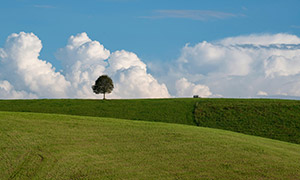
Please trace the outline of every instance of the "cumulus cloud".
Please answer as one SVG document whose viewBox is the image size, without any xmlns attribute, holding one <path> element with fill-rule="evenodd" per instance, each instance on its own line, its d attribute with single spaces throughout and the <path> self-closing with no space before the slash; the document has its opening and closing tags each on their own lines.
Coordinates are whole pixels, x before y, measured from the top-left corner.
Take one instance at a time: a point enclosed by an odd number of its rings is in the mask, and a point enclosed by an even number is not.
<svg viewBox="0 0 300 180">
<path fill-rule="evenodd" d="M 118 51 L 112 53 L 97 41 L 93 41 L 88 37 L 86 33 L 80 33 L 75 36 L 71 36 L 66 47 L 60 49 L 56 57 L 61 60 L 64 65 L 64 70 L 66 78 L 71 83 L 75 93 L 74 97 L 95 98 L 99 98 L 91 90 L 91 86 L 100 75 L 105 74 L 111 76 L 114 82 L 115 88 L 112 93 L 107 96 L 111 98 L 161 98 L 170 97 L 167 89 L 165 85 L 159 83 L 151 74 L 147 73 L 147 69 L 146 64 L 141 61 L 135 53 L 129 52 L 124 50 Z"/>
<path fill-rule="evenodd" d="M 57 72 L 51 63 L 39 58 L 42 47 L 41 41 L 34 33 L 22 33 L 9 35 L 3 48 L 0 48 L 0 98 L 100 98 L 92 92 L 91 87 L 100 75 L 106 74 L 112 77 L 115 87 L 114 91 L 107 96 L 111 98 L 162 98 L 171 97 L 170 93 L 174 96 L 190 97 L 196 94 L 203 97 L 243 97 L 268 96 L 272 97 L 283 96 L 300 96 L 300 38 L 294 35 L 286 34 L 265 34 L 231 37 L 212 42 L 204 41 L 194 45 L 187 44 L 182 48 L 181 53 L 177 61 L 167 64 L 164 69 L 161 61 L 159 65 L 152 63 L 150 67 L 161 67 L 152 69 L 149 74 L 148 67 L 135 53 L 122 50 L 111 52 L 107 49 L 100 42 L 90 39 L 86 33 L 80 33 L 69 38 L 66 46 L 58 50 L 56 57 L 62 62 L 63 72 Z"/>
<path fill-rule="evenodd" d="M 196 85 L 196 84 L 189 82 L 186 78 L 182 78 L 177 81 L 176 82 L 176 86 L 177 96 L 182 97 L 191 97 L 194 95 L 199 95 L 199 97 L 208 97 L 212 95 L 212 94 L 207 86 L 199 84 Z"/>
<path fill-rule="evenodd" d="M 71 83 L 72 91 L 69 96 L 76 98 L 89 98 L 96 97 L 91 90 L 92 85 L 99 75 L 103 74 L 107 65 L 105 61 L 110 55 L 110 51 L 104 48 L 104 46 L 97 41 L 93 41 L 88 37 L 86 33 L 80 33 L 75 36 L 71 36 L 68 41 L 66 47 L 59 49 L 56 55 L 57 59 L 61 60 L 63 67 L 64 71 L 63 72 L 67 80 Z"/>
<path fill-rule="evenodd" d="M 212 94 L 220 94 L 226 97 L 255 97 L 260 90 L 265 89 L 263 94 L 274 95 L 284 94 L 291 96 L 300 96 L 300 38 L 294 35 L 286 34 L 262 34 L 258 35 L 253 35 L 232 37 L 213 42 L 201 42 L 193 46 L 188 44 L 183 48 L 177 63 L 169 72 L 168 76 L 179 77 L 185 76 L 189 81 L 198 82 L 209 87 Z"/>
<path fill-rule="evenodd" d="M 14 88 L 18 91 L 22 90 L 23 91 L 35 94 L 39 97 L 66 97 L 68 93 L 67 91 L 70 84 L 65 79 L 59 72 L 55 72 L 55 70 L 50 63 L 43 60 L 39 59 L 39 54 L 42 48 L 42 44 L 38 37 L 31 33 L 26 33 L 22 32 L 18 34 L 13 34 L 8 37 L 4 48 L 0 50 L 1 75 L 1 79 L 13 84 Z"/>
<path fill-rule="evenodd" d="M 107 72 L 112 75 L 116 82 L 115 89 L 111 96 L 121 97 L 134 98 L 150 98 L 148 97 L 165 98 L 170 97 L 166 85 L 159 83 L 151 74 L 147 73 L 147 69 L 145 64 L 138 58 L 136 54 L 122 50 L 123 51 L 117 51 L 112 54 L 108 60 L 111 65 L 107 68 Z"/>
<path fill-rule="evenodd" d="M 264 62 L 265 73 L 267 77 L 271 77 L 273 78 L 277 76 L 288 76 L 295 75 L 300 73 L 300 54 L 299 56 L 295 55 L 296 56 L 289 57 L 282 55 L 281 56 L 277 55 L 272 55 L 274 56 L 271 56 L 266 60 Z"/>
<path fill-rule="evenodd" d="M 146 70 L 146 64 L 145 64 L 139 59 L 137 55 L 131 52 L 128 52 L 124 50 L 120 50 L 122 51 L 117 51 L 112 54 L 109 59 L 109 63 L 110 65 L 109 69 L 112 73 L 123 69 L 129 69 L 129 68 L 134 66 L 139 67 L 144 70 Z"/>
<path fill-rule="evenodd" d="M 86 33 L 81 33 L 70 37 L 66 46 L 58 50 L 56 57 L 61 61 L 63 68 L 62 73 L 56 72 L 54 67 L 47 61 L 39 59 L 40 52 L 42 48 L 42 44 L 40 39 L 32 33 L 26 33 L 22 32 L 18 34 L 13 34 L 8 37 L 4 48 L 0 48 L 0 98 L 100 98 L 93 93 L 91 87 L 99 76 L 103 74 L 107 74 L 113 77 L 115 89 L 111 95 L 112 98 L 140 98 L 144 97 L 151 98 L 160 98 L 170 97 L 167 87 L 163 84 L 159 83 L 151 74 L 147 73 L 147 66 L 140 60 L 136 54 L 122 50 L 111 53 L 101 44 L 97 41 L 91 40 Z"/>
<path fill-rule="evenodd" d="M 28 93 L 24 91 L 16 91 L 12 85 L 7 81 L 0 81 L 0 98 L 3 99 L 21 99 L 28 98 L 30 99 L 37 98 L 37 96 L 33 94 Z"/>
<path fill-rule="evenodd" d="M 186 45 L 182 50 L 182 54 L 179 60 L 179 64 L 182 70 L 187 71 L 191 73 L 196 73 L 200 72 L 204 74 L 208 74 L 213 72 L 217 72 L 222 74 L 233 75 L 244 75 L 248 74 L 250 70 L 249 65 L 252 59 L 252 55 L 256 54 L 248 54 L 243 51 L 246 51 L 238 47 L 226 46 L 215 44 L 209 43 L 205 41 L 194 46 Z M 229 56 L 231 58 L 225 58 Z"/>
</svg>

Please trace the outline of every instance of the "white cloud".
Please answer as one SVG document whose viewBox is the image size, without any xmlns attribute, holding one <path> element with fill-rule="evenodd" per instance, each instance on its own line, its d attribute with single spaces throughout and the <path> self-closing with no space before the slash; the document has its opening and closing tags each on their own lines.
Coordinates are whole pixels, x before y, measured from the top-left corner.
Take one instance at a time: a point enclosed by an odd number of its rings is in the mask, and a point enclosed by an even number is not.
<svg viewBox="0 0 300 180">
<path fill-rule="evenodd" d="M 61 60 L 63 68 L 63 74 L 56 72 L 54 67 L 48 62 L 39 59 L 39 55 L 42 48 L 42 44 L 38 37 L 31 33 L 26 33 L 22 32 L 18 34 L 13 34 L 8 37 L 4 48 L 0 48 L 0 98 L 95 98 L 100 98 L 93 93 L 91 87 L 99 76 L 103 74 L 107 74 L 113 77 L 115 88 L 112 94 L 107 96 L 114 98 L 147 98 L 170 97 L 167 87 L 163 84 L 160 84 L 151 74 L 147 73 L 147 67 L 134 53 L 123 50 L 112 53 L 97 41 L 91 40 L 86 33 L 81 33 L 70 37 L 66 46 L 58 51 L 56 55 L 59 60 Z"/>
<path fill-rule="evenodd" d="M 100 75 L 105 74 L 111 76 L 114 82 L 115 89 L 107 98 L 148 98 L 171 97 L 169 91 L 173 95 L 190 97 L 197 94 L 203 97 L 244 97 L 285 95 L 290 96 L 300 96 L 300 38 L 294 35 L 286 34 L 266 34 L 232 37 L 213 42 L 201 42 L 195 45 L 188 44 L 182 48 L 180 56 L 176 62 L 167 62 L 158 64 L 152 63 L 150 67 L 166 67 L 158 70 L 151 69 L 151 75 L 148 71 L 148 66 L 134 53 L 123 50 L 111 52 L 97 41 L 91 40 L 85 32 L 70 37 L 66 46 L 57 52 L 57 58 L 62 61 L 63 73 L 56 72 L 54 67 L 48 62 L 39 58 L 42 44 L 38 37 L 31 33 L 22 33 L 9 35 L 3 48 L 0 48 L 0 98 L 78 98 L 100 98 L 93 93 L 91 87 Z"/>
<path fill-rule="evenodd" d="M 268 46 L 274 44 L 280 45 L 281 44 L 300 44 L 300 38 L 295 35 L 286 34 L 282 33 L 277 33 L 279 34 L 255 34 L 243 36 L 232 37 L 226 38 L 218 42 L 219 43 L 226 46 L 231 45 L 243 45 L 247 44 L 252 45 L 266 45 Z"/>
<path fill-rule="evenodd" d="M 204 41 L 204 42 L 198 44 L 193 46 L 186 45 L 182 50 L 182 54 L 179 60 L 179 64 L 182 70 L 192 73 L 196 73 L 201 72 L 205 74 L 208 74 L 213 72 L 217 72 L 222 74 L 231 75 L 242 76 L 248 74 L 250 70 L 249 65 L 252 60 L 252 56 L 255 55 L 250 49 L 249 54 L 245 53 L 245 49 L 242 49 L 238 47 L 226 46 L 215 44 L 209 43 Z"/>
<path fill-rule="evenodd" d="M 113 78 L 115 88 L 112 93 L 106 96 L 110 98 L 157 98 L 170 97 L 167 89 L 164 84 L 159 84 L 158 82 L 151 74 L 147 73 L 147 66 L 140 60 L 136 54 L 123 50 L 114 52 L 110 54 L 109 50 L 105 49 L 98 41 L 93 41 L 88 37 L 86 33 L 82 33 L 75 36 L 71 36 L 66 47 L 59 50 L 56 57 L 63 62 L 66 79 L 71 82 L 72 86 L 75 91 L 74 97 L 81 98 L 99 98 L 99 96 L 94 94 L 91 89 L 91 87 L 99 76 L 105 73 Z"/>
<path fill-rule="evenodd" d="M 39 97 L 66 97 L 68 92 L 67 92 L 70 85 L 65 79 L 64 76 L 57 72 L 55 70 L 50 63 L 39 59 L 39 54 L 42 48 L 42 44 L 38 37 L 31 33 L 26 33 L 22 32 L 18 34 L 13 34 L 8 37 L 5 45 L 0 54 L 1 64 L 0 68 L 2 73 L 1 74 L 1 79 L 6 79 L 8 82 L 13 84 L 14 88 L 24 91 L 36 94 Z"/>
<path fill-rule="evenodd" d="M 196 85 L 196 84 L 189 82 L 186 78 L 182 78 L 177 81 L 176 82 L 176 86 L 177 96 L 182 97 L 191 97 L 194 95 L 199 95 L 199 97 L 208 97 L 212 95 L 212 94 L 207 86 L 199 84 Z"/>
<path fill-rule="evenodd" d="M 24 91 L 16 91 L 12 85 L 7 81 L 0 81 L 0 98 L 3 99 L 21 99 L 28 98 L 30 99 L 37 98 L 37 96 L 33 94 L 30 94 Z"/>
<path fill-rule="evenodd" d="M 110 55 L 110 51 L 104 48 L 104 46 L 97 41 L 93 41 L 88 37 L 86 33 L 80 33 L 75 36 L 71 36 L 68 41 L 66 47 L 60 49 L 56 55 L 57 58 L 62 61 L 64 69 L 64 73 L 67 80 L 71 83 L 73 92 L 69 94 L 69 97 L 80 98 L 94 98 L 98 97 L 90 90 L 92 85 L 99 75 L 103 74 L 107 65 L 105 61 Z"/>
<path fill-rule="evenodd" d="M 139 67 L 144 70 L 146 70 L 146 65 L 139 59 L 137 55 L 131 52 L 127 52 L 127 51 L 122 50 L 120 51 L 113 52 L 109 59 L 109 63 L 110 65 L 109 69 L 111 72 L 115 72 L 119 70 L 125 69 L 129 69 L 130 67 L 135 66 Z"/>
<path fill-rule="evenodd" d="M 265 73 L 267 77 L 271 77 L 273 78 L 276 76 L 286 76 L 295 75 L 300 73 L 300 55 L 298 56 L 289 57 L 283 56 L 279 56 L 273 55 L 275 56 L 271 56 L 266 60 L 264 62 Z"/>
<path fill-rule="evenodd" d="M 117 51 L 113 53 L 108 60 L 110 65 L 107 69 L 108 74 L 111 74 L 113 78 L 116 82 L 115 89 L 111 95 L 117 97 L 136 98 L 148 98 L 152 97 L 159 98 L 165 98 L 170 97 L 166 85 L 158 83 L 158 82 L 151 74 L 147 73 L 147 69 L 145 64 L 138 58 L 136 54 L 122 50 L 123 51 Z"/>
<path fill-rule="evenodd" d="M 186 77 L 188 81 L 199 82 L 204 85 L 208 86 L 213 94 L 220 94 L 226 97 L 252 97 L 256 96 L 260 89 L 264 89 L 266 94 L 271 95 L 285 94 L 291 96 L 300 96 L 300 38 L 294 35 L 286 34 L 275 34 L 273 35 L 267 34 L 265 35 L 252 35 L 227 38 L 219 41 L 211 42 L 201 42 L 193 46 L 188 44 L 183 48 L 176 65 L 172 67 L 168 74 L 171 78 Z"/>
<path fill-rule="evenodd" d="M 259 96 L 267 96 L 269 94 L 263 91 L 258 91 L 257 94 Z"/>
</svg>

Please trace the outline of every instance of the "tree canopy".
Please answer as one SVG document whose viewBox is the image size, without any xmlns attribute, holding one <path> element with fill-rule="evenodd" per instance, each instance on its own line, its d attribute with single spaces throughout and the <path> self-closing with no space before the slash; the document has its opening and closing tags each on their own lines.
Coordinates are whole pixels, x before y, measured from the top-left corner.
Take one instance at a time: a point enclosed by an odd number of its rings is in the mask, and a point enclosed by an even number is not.
<svg viewBox="0 0 300 180">
<path fill-rule="evenodd" d="M 95 85 L 92 86 L 93 92 L 96 94 L 101 94 L 99 93 L 103 94 L 103 99 L 105 99 L 105 94 L 110 93 L 111 93 L 114 87 L 112 79 L 108 76 L 106 75 L 102 75 L 95 81 Z"/>
</svg>

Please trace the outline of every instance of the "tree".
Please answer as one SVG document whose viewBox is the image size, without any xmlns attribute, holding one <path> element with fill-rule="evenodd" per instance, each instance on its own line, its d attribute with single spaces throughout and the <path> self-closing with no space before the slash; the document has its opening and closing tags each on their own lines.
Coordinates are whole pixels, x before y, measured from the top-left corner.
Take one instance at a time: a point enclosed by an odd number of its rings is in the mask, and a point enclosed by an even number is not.
<svg viewBox="0 0 300 180">
<path fill-rule="evenodd" d="M 112 79 L 108 76 L 107 75 L 103 75 L 101 76 L 95 81 L 95 85 L 92 86 L 93 91 L 95 94 L 99 94 L 99 93 L 103 94 L 103 99 L 105 99 L 105 94 L 107 93 L 111 93 L 114 87 Z"/>
</svg>

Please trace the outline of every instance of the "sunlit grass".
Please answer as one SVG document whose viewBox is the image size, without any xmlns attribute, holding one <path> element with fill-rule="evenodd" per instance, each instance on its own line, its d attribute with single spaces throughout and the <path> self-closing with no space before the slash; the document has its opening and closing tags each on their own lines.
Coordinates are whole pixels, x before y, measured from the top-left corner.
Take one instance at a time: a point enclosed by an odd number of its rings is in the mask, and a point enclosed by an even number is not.
<svg viewBox="0 0 300 180">
<path fill-rule="evenodd" d="M 152 122 L 136 121 L 108 118 L 102 118 L 48 114 L 28 113 L 0 112 L 0 179 L 198 179 L 202 178 L 207 179 L 296 179 L 300 177 L 300 145 L 220 130 L 192 126 Z"/>
<path fill-rule="evenodd" d="M 162 122 L 202 126 L 229 130 L 237 132 L 265 137 L 296 143 L 300 143 L 300 101 L 292 100 L 251 99 L 213 99 L 191 98 L 182 99 L 178 98 L 172 99 L 142 99 L 120 100 L 92 100 L 70 99 L 18 100 L 0 100 L 0 111 L 34 112 L 77 115 L 85 116 L 104 117 L 108 117 L 124 119 Z"/>
</svg>

